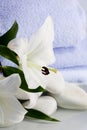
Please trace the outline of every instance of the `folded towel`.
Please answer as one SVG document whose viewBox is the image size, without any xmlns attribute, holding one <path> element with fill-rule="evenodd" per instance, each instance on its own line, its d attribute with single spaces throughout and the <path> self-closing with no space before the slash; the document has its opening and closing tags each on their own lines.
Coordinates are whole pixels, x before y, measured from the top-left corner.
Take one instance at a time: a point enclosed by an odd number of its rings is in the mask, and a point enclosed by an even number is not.
<svg viewBox="0 0 87 130">
<path fill-rule="evenodd" d="M 65 80 L 66 81 L 71 82 L 75 82 L 87 84 L 87 67 L 76 67 L 76 68 L 62 69 L 60 69 L 60 71 L 62 74 Z"/>
<path fill-rule="evenodd" d="M 79 67 L 82 66 L 87 66 L 87 38 L 85 38 L 85 39 L 80 42 L 80 43 L 75 46 L 77 47 L 62 48 L 54 48 L 55 55 L 56 59 L 56 61 L 52 66 L 52 67 L 57 68 L 67 68 L 79 66 Z"/>
<path fill-rule="evenodd" d="M 18 36 L 29 36 L 40 27 L 46 17 L 50 14 L 53 18 L 54 19 L 55 33 L 54 47 L 62 47 L 73 46 L 77 44 L 81 40 L 85 37 L 86 33 L 86 19 L 84 11 L 80 5 L 79 4 L 77 0 L 50 0 L 52 1 L 47 0 L 43 1 L 45 0 L 12 0 L 14 1 L 8 0 L 0 0 L 0 33 L 2 33 L 2 34 L 8 30 L 16 19 L 19 25 L 19 29 Z"/>
</svg>

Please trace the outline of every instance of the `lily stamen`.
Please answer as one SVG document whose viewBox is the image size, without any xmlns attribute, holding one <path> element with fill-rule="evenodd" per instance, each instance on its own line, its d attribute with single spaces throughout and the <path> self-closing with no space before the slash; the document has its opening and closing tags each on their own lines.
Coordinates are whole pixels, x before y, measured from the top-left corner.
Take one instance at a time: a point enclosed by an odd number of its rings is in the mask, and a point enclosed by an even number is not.
<svg viewBox="0 0 87 130">
<path fill-rule="evenodd" d="M 50 74 L 49 69 L 47 67 L 43 66 L 41 70 L 42 72 L 42 74 L 46 75 Z"/>
</svg>

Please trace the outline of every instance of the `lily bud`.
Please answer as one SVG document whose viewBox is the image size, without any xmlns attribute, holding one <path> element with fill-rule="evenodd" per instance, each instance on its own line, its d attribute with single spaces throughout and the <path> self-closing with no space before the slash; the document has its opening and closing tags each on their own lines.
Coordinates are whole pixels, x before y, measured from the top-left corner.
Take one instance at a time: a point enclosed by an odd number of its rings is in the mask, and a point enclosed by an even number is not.
<svg viewBox="0 0 87 130">
<path fill-rule="evenodd" d="M 63 108 L 74 109 L 83 110 L 87 109 L 87 93 L 81 88 L 80 87 L 78 84 L 71 83 L 67 83 L 66 82 L 65 87 L 63 91 L 59 96 L 59 94 L 55 94 L 52 96 L 56 99 L 58 106 L 59 106 Z"/>
</svg>

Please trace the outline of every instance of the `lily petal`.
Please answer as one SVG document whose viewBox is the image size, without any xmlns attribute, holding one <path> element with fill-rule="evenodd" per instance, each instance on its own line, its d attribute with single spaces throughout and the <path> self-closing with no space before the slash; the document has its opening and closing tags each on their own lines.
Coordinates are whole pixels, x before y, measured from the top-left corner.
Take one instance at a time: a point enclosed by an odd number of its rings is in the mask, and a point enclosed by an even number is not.
<svg viewBox="0 0 87 130">
<path fill-rule="evenodd" d="M 71 83 L 67 83 L 66 82 L 65 87 L 63 91 L 60 95 L 56 94 L 53 95 L 53 96 L 56 100 L 58 104 L 58 106 L 65 108 L 71 109 L 75 109 L 82 110 L 80 109 L 84 110 L 87 109 L 87 93 L 81 88 L 80 87 L 78 84 Z"/>
<path fill-rule="evenodd" d="M 14 96 L 5 95 L 1 96 L 0 94 L 0 127 L 4 127 L 12 125 L 16 123 L 17 123 L 21 122 L 24 118 L 24 116 L 26 113 L 27 112 L 23 107 Z"/>
<path fill-rule="evenodd" d="M 31 60 L 31 61 L 41 65 L 47 65 L 45 66 L 52 64 L 55 60 L 55 58 L 53 50 L 53 46 L 54 34 L 54 30 L 53 21 L 51 17 L 52 16 L 48 16 L 44 23 L 38 31 L 32 35 L 29 41 L 28 48 L 30 48 L 28 52 L 28 60 L 32 59 Z"/>
<path fill-rule="evenodd" d="M 20 87 L 21 83 L 20 76 L 17 74 L 13 74 L 5 78 L 3 77 L 0 81 L 0 95 L 6 93 L 12 94 L 10 93 L 15 94 L 16 93 L 18 88 Z"/>
<path fill-rule="evenodd" d="M 25 54 L 26 54 L 28 46 L 28 39 L 24 38 L 16 38 L 12 40 L 8 43 L 8 48 L 9 48 L 17 53 L 20 57 Z"/>
<path fill-rule="evenodd" d="M 52 115 L 57 109 L 57 103 L 55 99 L 53 97 L 49 96 L 43 96 L 39 97 L 39 99 L 37 101 L 36 106 L 35 104 L 34 109 L 38 110 L 48 115 Z"/>
<path fill-rule="evenodd" d="M 39 70 L 37 67 L 29 66 L 27 66 L 26 60 L 27 62 L 26 57 L 27 56 L 23 56 L 22 59 L 22 67 L 26 80 L 27 83 L 30 89 L 31 87 L 32 89 L 36 88 L 41 85 L 43 88 L 46 88 L 46 82 L 45 78 L 46 76 L 42 74 L 41 69 L 42 69 L 40 66 Z"/>
<path fill-rule="evenodd" d="M 50 74 L 46 77 L 47 79 L 46 78 L 47 82 L 47 86 L 46 89 L 50 92 L 54 94 L 61 94 L 65 87 L 65 82 L 63 77 L 61 73 L 58 71 L 55 73 L 50 71 Z"/>
<path fill-rule="evenodd" d="M 28 100 L 26 101 L 22 104 L 25 108 L 33 108 L 36 104 L 38 98 L 40 94 L 41 93 L 33 93 L 27 92 L 19 88 L 16 94 L 16 97 L 20 100 Z"/>
</svg>

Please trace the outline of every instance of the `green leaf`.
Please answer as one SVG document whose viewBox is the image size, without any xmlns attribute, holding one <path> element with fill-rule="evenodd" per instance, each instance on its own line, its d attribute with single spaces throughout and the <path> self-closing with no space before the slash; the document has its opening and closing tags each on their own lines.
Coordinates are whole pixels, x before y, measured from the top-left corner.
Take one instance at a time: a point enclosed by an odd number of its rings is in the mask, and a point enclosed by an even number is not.
<svg viewBox="0 0 87 130">
<path fill-rule="evenodd" d="M 44 89 L 40 86 L 38 88 L 34 89 L 29 89 L 26 81 L 25 78 L 23 71 L 17 68 L 12 67 L 8 66 L 1 66 L 0 71 L 1 69 L 5 77 L 6 75 L 6 77 L 12 74 L 17 73 L 20 75 L 21 81 L 22 82 L 20 88 L 28 92 L 33 92 L 34 93 L 38 92 L 42 92 L 46 90 Z"/>
<path fill-rule="evenodd" d="M 15 38 L 18 31 L 18 25 L 16 21 L 15 21 L 13 25 L 4 35 L 0 36 L 0 45 L 4 45 L 7 46 L 7 45 L 9 42 L 10 41 Z"/>
<path fill-rule="evenodd" d="M 0 45 L 0 55 L 12 61 L 16 64 L 19 65 L 17 58 L 17 54 L 13 51 L 6 47 L 2 45 Z"/>
<path fill-rule="evenodd" d="M 38 119 L 50 121 L 59 122 L 59 120 L 53 118 L 37 110 L 33 109 L 27 109 L 28 113 L 27 111 L 27 114 L 24 116 L 28 118 L 29 117 L 35 118 Z"/>
</svg>

